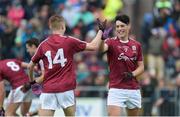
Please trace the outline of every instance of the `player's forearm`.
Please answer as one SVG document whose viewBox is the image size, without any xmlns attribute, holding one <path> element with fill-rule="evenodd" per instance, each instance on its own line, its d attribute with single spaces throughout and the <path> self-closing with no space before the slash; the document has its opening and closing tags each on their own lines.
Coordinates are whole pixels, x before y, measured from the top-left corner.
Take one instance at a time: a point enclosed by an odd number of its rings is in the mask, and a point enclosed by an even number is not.
<svg viewBox="0 0 180 117">
<path fill-rule="evenodd" d="M 0 108 L 3 107 L 4 100 L 6 92 L 5 93 L 4 85 L 4 81 L 0 82 L 0 91 L 1 89 L 0 94 Z"/>
<path fill-rule="evenodd" d="M 29 70 L 29 74 L 30 82 L 33 81 L 33 69 L 30 68 Z"/>
<path fill-rule="evenodd" d="M 38 83 L 42 83 L 44 79 L 44 75 L 42 75 L 40 76 L 34 79 L 37 79 L 35 81 Z"/>
<path fill-rule="evenodd" d="M 102 38 L 101 40 L 103 32 L 100 30 L 99 30 L 96 36 L 91 42 L 91 44 L 96 51 L 100 46 L 102 42 Z"/>
<path fill-rule="evenodd" d="M 132 72 L 133 74 L 133 76 L 137 77 L 138 76 L 144 72 L 144 64 L 142 62 L 137 68 L 137 69 Z"/>
<path fill-rule="evenodd" d="M 31 61 L 28 66 L 29 70 L 29 78 L 31 83 L 34 79 L 33 78 L 33 74 L 34 66 L 35 66 L 33 62 Z"/>
<path fill-rule="evenodd" d="M 5 91 L 1 91 L 0 94 L 0 108 L 3 107 L 3 104 L 5 96 Z"/>
<path fill-rule="evenodd" d="M 99 52 L 104 52 L 104 41 L 101 41 L 100 45 L 98 49 Z"/>
<path fill-rule="evenodd" d="M 21 65 L 23 68 L 28 68 L 28 63 L 24 62 L 22 62 Z"/>
<path fill-rule="evenodd" d="M 36 78 L 35 78 L 37 83 L 42 83 L 44 79 L 45 71 L 43 70 L 41 70 L 41 76 L 40 76 Z"/>
</svg>

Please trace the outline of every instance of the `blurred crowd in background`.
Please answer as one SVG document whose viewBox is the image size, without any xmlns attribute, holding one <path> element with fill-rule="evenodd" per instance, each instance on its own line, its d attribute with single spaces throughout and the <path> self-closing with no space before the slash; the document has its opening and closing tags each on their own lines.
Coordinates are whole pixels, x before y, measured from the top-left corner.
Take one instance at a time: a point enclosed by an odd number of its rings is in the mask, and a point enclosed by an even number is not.
<svg viewBox="0 0 180 117">
<path fill-rule="evenodd" d="M 0 0 L 0 59 L 17 58 L 27 62 L 30 62 L 30 57 L 27 53 L 25 47 L 25 42 L 33 37 L 37 38 L 40 42 L 44 40 L 50 32 L 48 28 L 48 18 L 54 13 L 61 15 L 65 18 L 67 25 L 66 35 L 70 35 L 88 42 L 95 37 L 97 31 L 96 20 L 97 16 L 101 19 L 107 19 L 108 21 L 107 27 L 114 27 L 114 23 L 113 21 L 115 16 L 120 13 L 128 13 L 123 11 L 127 6 L 126 2 L 134 2 L 134 4 L 141 4 L 141 0 L 100 0 Z M 142 14 L 142 18 L 140 20 L 141 24 L 132 24 L 133 29 L 132 31 L 132 36 L 142 43 L 144 56 L 145 68 L 145 72 L 140 77 L 140 82 L 142 86 L 142 94 L 145 100 L 143 111 L 144 115 L 151 115 L 157 113 L 157 108 L 159 108 L 160 115 L 177 115 L 178 112 L 174 112 L 177 108 L 180 110 L 178 103 L 180 103 L 180 17 L 179 19 L 180 11 L 180 0 L 151 0 L 152 7 L 149 12 Z M 95 52 L 84 52 L 74 56 L 75 60 L 77 77 L 78 86 L 104 86 L 108 87 L 108 70 L 106 54 Z M 96 92 L 86 92 L 76 91 L 77 96 L 83 96 L 92 97 L 100 95 Z M 136 19 L 136 14 L 128 14 L 132 18 L 132 22 Z M 109 36 L 114 36 L 114 32 L 113 30 Z M 133 33 L 134 30 L 138 31 L 139 34 Z M 168 112 L 167 108 L 171 108 Z M 140 8 L 134 8 L 138 10 Z"/>
<path fill-rule="evenodd" d="M 168 116 L 177 115 L 175 110 L 180 111 L 180 68 L 180 17 L 179 19 L 180 13 L 180 0 L 168 1 L 170 0 L 159 0 L 154 3 L 154 7 L 150 13 L 145 13 L 144 18 L 142 22 L 141 37 L 141 41 L 143 45 L 144 54 L 146 58 L 145 60 L 146 66 L 146 70 L 142 77 L 143 77 L 142 84 L 142 89 L 143 97 L 151 97 L 149 102 L 144 104 L 144 110 L 147 115 L 150 115 L 150 113 L 155 114 L 158 107 L 160 115 L 164 116 Z"/>
</svg>

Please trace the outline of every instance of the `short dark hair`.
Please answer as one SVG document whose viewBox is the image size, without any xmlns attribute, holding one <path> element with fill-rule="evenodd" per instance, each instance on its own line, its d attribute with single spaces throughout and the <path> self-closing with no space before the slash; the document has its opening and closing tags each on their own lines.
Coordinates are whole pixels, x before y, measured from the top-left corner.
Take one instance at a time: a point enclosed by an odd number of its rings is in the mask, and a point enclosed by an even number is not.
<svg viewBox="0 0 180 117">
<path fill-rule="evenodd" d="M 36 38 L 32 38 L 28 40 L 27 39 L 26 44 L 28 44 L 30 46 L 35 45 L 37 48 L 39 45 L 39 40 Z"/>
<path fill-rule="evenodd" d="M 130 19 L 129 16 L 128 16 L 124 14 L 120 14 L 122 15 L 117 15 L 115 18 L 115 22 L 118 21 L 120 21 L 128 25 L 130 23 Z"/>
</svg>

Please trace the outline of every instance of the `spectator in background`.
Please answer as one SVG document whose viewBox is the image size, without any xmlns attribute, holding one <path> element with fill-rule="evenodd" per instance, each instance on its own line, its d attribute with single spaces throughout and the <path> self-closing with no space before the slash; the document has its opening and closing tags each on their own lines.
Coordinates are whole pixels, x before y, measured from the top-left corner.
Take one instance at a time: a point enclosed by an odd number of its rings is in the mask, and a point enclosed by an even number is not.
<svg viewBox="0 0 180 117">
<path fill-rule="evenodd" d="M 37 11 L 37 4 L 35 4 L 35 0 L 25 0 L 27 1 L 23 1 L 26 3 L 22 3 L 25 13 L 24 15 L 24 19 L 30 20 L 32 18 L 36 15 Z"/>
<path fill-rule="evenodd" d="M 164 41 L 167 34 L 165 30 L 161 27 L 157 27 L 152 29 L 152 35 L 149 40 L 149 46 L 147 58 L 148 62 L 148 70 L 151 76 L 151 77 L 159 79 L 164 78 L 164 71 L 165 65 L 163 57 L 163 41 Z"/>
<path fill-rule="evenodd" d="M 10 6 L 11 2 L 12 1 L 6 0 L 1 0 L 0 3 L 0 15 L 6 16 L 8 8 L 7 10 L 7 7 Z"/>
<path fill-rule="evenodd" d="M 109 116 L 120 116 L 123 108 L 125 107 L 127 111 L 127 115 L 130 116 L 137 116 L 139 115 L 139 111 L 141 107 L 141 96 L 140 89 L 139 91 L 140 86 L 136 78 L 139 75 L 144 72 L 144 65 L 142 52 L 141 45 L 140 43 L 133 39 L 129 38 L 131 25 L 130 24 L 130 20 L 128 16 L 126 15 L 117 15 L 115 19 L 116 37 L 113 37 L 108 39 L 104 42 L 102 42 L 102 45 L 100 49 L 102 52 L 107 52 L 108 62 L 110 71 L 109 78 L 109 90 L 107 99 L 108 113 Z"/>
<path fill-rule="evenodd" d="M 77 25 L 79 19 L 79 15 L 75 15 L 79 13 L 81 7 L 79 6 L 81 5 L 76 6 L 71 3 L 72 2 L 67 1 L 65 4 L 65 8 L 63 10 L 61 14 L 65 19 L 67 23 L 67 26 L 71 29 Z"/>
<path fill-rule="evenodd" d="M 77 30 L 75 29 L 79 28 L 79 33 L 80 33 L 82 34 L 78 34 L 78 32 L 74 32 L 74 34 L 78 35 L 82 35 L 82 39 L 86 38 L 85 37 L 85 36 L 89 30 L 93 29 L 95 18 L 92 12 L 88 11 L 87 7 L 87 3 L 82 3 L 82 5 L 80 11 L 76 13 L 77 19 L 77 23 L 76 21 L 74 29 Z"/>
<path fill-rule="evenodd" d="M 30 58 L 28 54 L 25 49 L 25 44 L 27 40 L 33 38 L 37 38 L 37 33 L 36 33 L 34 29 L 33 31 L 33 27 L 32 24 L 28 23 L 30 24 L 27 24 L 24 32 L 22 33 L 21 38 L 21 42 L 23 50 L 23 56 L 24 54 L 23 59 L 23 60 L 28 61 L 29 61 L 29 57 Z"/>
<path fill-rule="evenodd" d="M 83 62 L 82 62 L 78 64 L 77 69 L 77 80 L 78 84 L 81 84 L 83 81 L 84 80 L 90 76 L 90 72 L 89 72 L 87 64 L 86 64 Z"/>
<path fill-rule="evenodd" d="M 14 0 L 12 4 L 12 5 L 8 11 L 8 19 L 9 19 L 13 22 L 14 26 L 19 27 L 21 21 L 24 17 L 25 13 L 24 9 L 21 4 L 20 0 Z"/>
<path fill-rule="evenodd" d="M 171 11 L 172 7 L 172 5 L 170 1 L 168 0 L 157 0 L 155 3 L 153 10 L 153 12 L 151 13 L 146 13 L 144 16 L 142 27 L 142 31 L 141 36 L 143 44 L 143 49 L 145 53 L 147 53 L 149 48 L 149 38 L 150 38 L 152 34 L 151 32 L 152 28 L 156 27 L 158 26 L 156 25 L 161 26 L 168 32 L 168 24 L 172 23 L 172 20 L 170 16 Z"/>
<path fill-rule="evenodd" d="M 169 116 L 174 116 L 175 114 L 175 102 L 174 102 L 176 99 L 175 91 L 173 90 L 174 88 L 174 84 L 173 86 L 172 81 L 168 82 L 165 82 L 165 79 L 160 79 L 158 83 L 158 90 L 156 90 L 156 102 L 154 104 L 152 112 L 152 115 Z M 156 110 L 156 111 L 153 110 L 157 109 Z"/>
<path fill-rule="evenodd" d="M 179 20 L 180 16 L 180 0 L 175 0 L 174 3 L 173 12 L 172 13 L 172 17 L 174 21 L 174 26 L 177 31 L 177 35 L 179 39 L 180 37 L 180 18 Z"/>
<path fill-rule="evenodd" d="M 92 27 L 94 23 L 95 19 L 95 18 L 92 12 L 88 11 L 87 6 L 89 5 L 87 3 L 83 3 L 83 4 L 80 11 L 79 16 L 79 17 L 83 22 L 85 25 L 87 29 L 88 30 L 90 30 L 94 28 Z"/>
<path fill-rule="evenodd" d="M 0 39 L 1 37 L 1 43 L 2 47 L 1 49 L 2 55 L 2 59 L 9 58 L 14 58 L 15 56 L 13 52 L 14 40 L 14 39 L 16 35 L 16 29 L 11 20 L 10 20 L 5 17 L 2 17 L 0 18 L 1 22 L 1 27 L 2 31 L 1 34 L 2 32 Z M 8 51 L 8 55 L 7 53 Z"/>
<path fill-rule="evenodd" d="M 178 110 L 180 110 L 180 104 L 179 106 L 180 100 L 180 71 L 179 73 L 176 77 L 176 85 L 177 97 L 177 101 L 176 106 L 177 110 Z M 179 111 L 177 111 L 176 114 L 177 116 L 180 115 L 180 112 Z M 180 64 L 179 63 L 179 65 L 180 65 Z M 180 67 L 179 66 L 179 68 L 180 68 Z"/>
<path fill-rule="evenodd" d="M 122 0 L 107 0 L 107 2 L 103 11 L 103 12 L 105 19 L 107 19 L 111 21 L 115 18 L 118 12 L 123 8 L 123 4 Z"/>
<path fill-rule="evenodd" d="M 40 9 L 38 13 L 38 17 L 40 21 L 41 21 L 43 25 L 41 25 L 45 27 L 43 28 L 48 28 L 48 23 L 47 25 L 48 19 L 49 18 L 52 13 L 53 15 L 53 12 L 50 6 L 48 5 L 42 5 L 40 8 Z"/>
<path fill-rule="evenodd" d="M 141 79 L 142 79 L 141 84 L 141 88 L 142 86 L 141 91 L 143 99 L 143 114 L 141 115 L 146 116 L 151 116 L 151 115 L 153 104 L 155 100 L 155 90 L 157 86 L 157 80 L 155 78 L 151 78 L 151 77 L 148 72 L 149 71 L 145 71 L 141 76 L 140 80 Z"/>
<path fill-rule="evenodd" d="M 153 22 L 153 15 L 150 13 L 148 13 L 144 15 L 143 20 L 141 31 L 141 36 L 142 40 L 141 40 L 143 44 L 142 45 L 143 49 L 143 53 L 147 54 L 148 50 L 149 46 L 148 48 L 149 43 L 149 39 L 151 35 L 151 29 L 153 24 L 152 20 Z"/>
</svg>

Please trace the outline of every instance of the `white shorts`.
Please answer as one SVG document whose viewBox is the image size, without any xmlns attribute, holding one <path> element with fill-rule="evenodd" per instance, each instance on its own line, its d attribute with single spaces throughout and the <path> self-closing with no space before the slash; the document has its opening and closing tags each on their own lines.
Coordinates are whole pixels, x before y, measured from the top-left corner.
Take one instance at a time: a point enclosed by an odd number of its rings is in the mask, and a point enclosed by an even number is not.
<svg viewBox="0 0 180 117">
<path fill-rule="evenodd" d="M 26 102 L 30 102 L 32 99 L 32 91 L 30 90 L 25 93 L 21 91 L 22 86 L 19 86 L 18 88 L 11 90 L 8 96 L 7 103 L 13 103 Z"/>
<path fill-rule="evenodd" d="M 41 105 L 41 109 L 55 110 L 61 108 L 63 108 L 64 109 L 73 105 L 75 105 L 75 97 L 74 92 L 75 91 L 72 90 L 68 91 L 60 93 L 41 93 L 40 98 Z"/>
<path fill-rule="evenodd" d="M 112 105 L 122 107 L 127 107 L 128 109 L 141 108 L 141 94 L 139 89 L 137 90 L 121 89 L 111 88 L 108 93 L 107 105 Z"/>
</svg>

